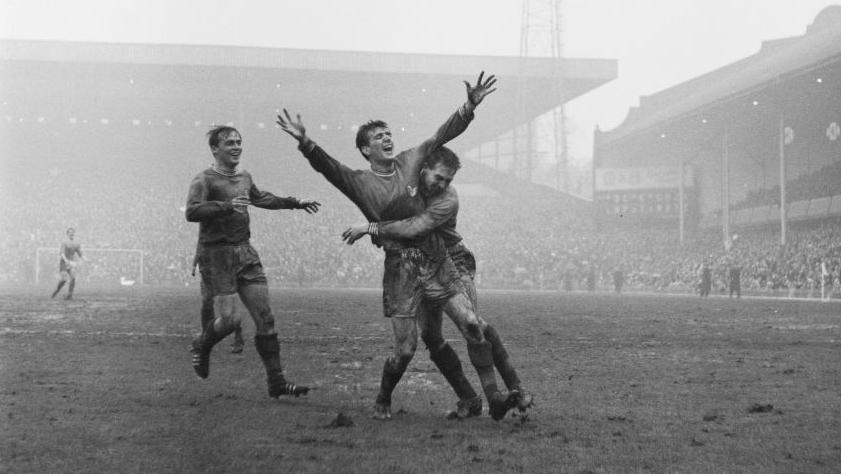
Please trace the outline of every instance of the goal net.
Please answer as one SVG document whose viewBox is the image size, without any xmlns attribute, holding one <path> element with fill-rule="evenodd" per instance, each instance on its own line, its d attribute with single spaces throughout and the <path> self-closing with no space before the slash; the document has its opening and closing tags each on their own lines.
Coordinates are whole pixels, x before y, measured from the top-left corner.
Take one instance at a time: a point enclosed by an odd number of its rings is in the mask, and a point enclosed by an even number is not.
<svg viewBox="0 0 841 474">
<path fill-rule="evenodd" d="M 76 275 L 78 281 L 91 283 L 125 285 L 143 284 L 144 277 L 143 262 L 143 251 L 138 249 L 81 248 L 84 259 L 79 266 Z M 35 283 L 40 283 L 54 281 L 58 278 L 59 272 L 60 253 L 58 247 L 40 247 L 36 249 L 35 262 Z"/>
</svg>

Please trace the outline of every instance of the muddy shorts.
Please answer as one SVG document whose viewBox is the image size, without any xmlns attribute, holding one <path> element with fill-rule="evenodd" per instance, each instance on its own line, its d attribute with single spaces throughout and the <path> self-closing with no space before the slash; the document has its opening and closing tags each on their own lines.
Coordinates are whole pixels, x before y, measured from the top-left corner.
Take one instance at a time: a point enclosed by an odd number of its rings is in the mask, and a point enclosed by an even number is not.
<svg viewBox="0 0 841 474">
<path fill-rule="evenodd" d="M 217 245 L 201 246 L 198 250 L 198 262 L 203 284 L 208 292 L 213 296 L 237 293 L 241 286 L 253 284 L 267 285 L 267 279 L 257 252 L 249 243 L 237 245 Z"/>
<path fill-rule="evenodd" d="M 416 316 L 419 306 L 422 302 L 432 307 L 442 305 L 454 295 L 464 290 L 458 271 L 450 258 L 436 261 L 428 257 L 417 248 L 386 250 L 383 280 L 383 307 L 385 317 L 396 317 L 411 318 Z"/>
</svg>

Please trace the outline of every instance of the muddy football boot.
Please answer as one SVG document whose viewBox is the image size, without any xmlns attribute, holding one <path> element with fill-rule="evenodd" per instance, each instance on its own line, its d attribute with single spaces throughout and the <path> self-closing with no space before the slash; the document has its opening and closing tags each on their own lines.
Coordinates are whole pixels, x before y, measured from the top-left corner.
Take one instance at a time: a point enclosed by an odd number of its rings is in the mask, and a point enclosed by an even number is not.
<svg viewBox="0 0 841 474">
<path fill-rule="evenodd" d="M 515 405 L 519 412 L 524 413 L 527 409 L 532 408 L 534 404 L 532 395 L 525 391 L 521 389 L 512 390 L 511 395 L 514 399 Z"/>
<path fill-rule="evenodd" d="M 192 365 L 197 376 L 205 380 L 209 375 L 209 358 L 210 352 L 205 350 L 201 346 L 201 338 L 199 337 L 193 339 L 190 351 L 192 354 Z"/>
<path fill-rule="evenodd" d="M 381 403 L 376 403 L 374 406 L 374 410 L 372 416 L 373 419 L 382 420 L 389 420 L 392 416 L 391 412 L 390 405 L 385 404 Z"/>
<path fill-rule="evenodd" d="M 510 410 L 516 407 L 516 398 L 512 393 L 507 396 L 500 392 L 496 392 L 489 398 L 489 413 L 492 418 L 497 421 L 503 419 Z"/>
<path fill-rule="evenodd" d="M 296 385 L 285 380 L 285 378 L 281 375 L 274 375 L 267 378 L 269 398 L 276 398 L 288 395 L 296 397 L 296 398 L 302 395 L 306 395 L 310 391 L 309 387 Z"/>
<path fill-rule="evenodd" d="M 482 401 L 481 397 L 477 396 L 472 398 L 460 400 L 457 403 L 457 409 L 448 413 L 447 418 L 450 419 L 462 419 L 480 416 L 482 413 Z"/>
</svg>

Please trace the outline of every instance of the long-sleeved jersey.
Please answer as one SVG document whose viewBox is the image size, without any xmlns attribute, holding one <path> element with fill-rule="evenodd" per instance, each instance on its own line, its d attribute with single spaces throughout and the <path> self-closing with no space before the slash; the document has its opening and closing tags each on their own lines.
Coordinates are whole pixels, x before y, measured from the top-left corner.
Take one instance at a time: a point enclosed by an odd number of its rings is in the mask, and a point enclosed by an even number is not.
<svg viewBox="0 0 841 474">
<path fill-rule="evenodd" d="M 473 119 L 473 113 L 463 105 L 439 128 L 433 136 L 414 148 L 400 152 L 394 159 L 395 168 L 393 173 L 386 174 L 376 173 L 371 170 L 353 170 L 334 159 L 313 142 L 300 149 L 313 168 L 350 199 L 360 210 L 368 221 L 375 222 L 404 219 L 421 212 L 425 206 L 418 192 L 419 171 L 424 157 L 432 151 L 442 146 L 462 133 Z M 395 248 L 403 248 L 411 245 L 399 239 L 380 239 L 374 241 L 386 249 Z"/>
<path fill-rule="evenodd" d="M 433 259 L 438 259 L 446 257 L 447 249 L 462 241 L 462 237 L 456 230 L 459 201 L 457 192 L 454 186 L 449 185 L 445 190 L 425 201 L 425 208 L 419 213 L 406 219 L 381 222 L 378 229 L 380 238 L 405 240 L 422 250 Z"/>
<path fill-rule="evenodd" d="M 299 199 L 291 197 L 280 197 L 257 188 L 249 172 L 242 170 L 231 176 L 220 174 L 211 167 L 199 173 L 190 184 L 185 213 L 188 222 L 199 222 L 199 245 L 209 245 L 213 244 L 234 245 L 246 243 L 250 240 L 250 220 L 247 208 L 236 210 L 230 201 L 237 196 L 247 195 L 254 206 L 267 209 L 295 209 L 300 207 Z"/>
</svg>

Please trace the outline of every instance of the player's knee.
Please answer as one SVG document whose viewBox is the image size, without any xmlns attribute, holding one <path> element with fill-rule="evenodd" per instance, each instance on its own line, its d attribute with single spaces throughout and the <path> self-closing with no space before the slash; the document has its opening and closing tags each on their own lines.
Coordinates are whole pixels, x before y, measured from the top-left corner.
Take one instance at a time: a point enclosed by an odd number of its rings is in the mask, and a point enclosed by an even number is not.
<svg viewBox="0 0 841 474">
<path fill-rule="evenodd" d="M 398 349 L 396 353 L 399 357 L 411 359 L 414 355 L 416 351 L 417 345 L 416 343 L 403 343 L 405 344 L 400 344 Z"/>
<path fill-rule="evenodd" d="M 430 352 L 434 352 L 441 348 L 445 343 L 443 336 L 439 333 L 422 333 L 421 338 L 425 346 Z"/>
<path fill-rule="evenodd" d="M 463 334 L 465 338 L 467 343 L 480 343 L 485 340 L 483 334 L 482 328 L 478 321 L 469 321 L 464 325 Z"/>
<path fill-rule="evenodd" d="M 441 339 L 433 342 L 425 342 L 425 346 L 429 353 L 434 353 L 439 351 L 446 346 L 446 341 Z"/>
<path fill-rule="evenodd" d="M 396 345 L 395 355 L 402 359 L 411 360 L 415 353 L 417 348 L 417 340 L 414 338 L 409 338 L 398 341 Z"/>
<path fill-rule="evenodd" d="M 269 319 L 271 320 L 263 321 L 259 324 L 255 324 L 255 332 L 258 334 L 275 334 L 275 328 L 274 319 Z M 240 326 L 242 325 L 237 325 Z"/>
<path fill-rule="evenodd" d="M 432 340 L 424 340 L 425 347 L 430 353 L 434 353 L 438 351 L 447 344 L 446 343 L 443 338 L 439 338 Z"/>
<path fill-rule="evenodd" d="M 267 307 L 265 310 L 260 310 L 250 313 L 255 325 L 255 327 L 257 334 L 271 334 L 275 333 L 275 320 L 273 315 Z"/>
<path fill-rule="evenodd" d="M 217 316 L 213 321 L 213 328 L 217 334 L 227 334 L 233 331 L 237 326 L 237 319 L 231 314 Z"/>
<path fill-rule="evenodd" d="M 414 353 L 409 354 L 401 353 L 391 357 L 387 360 L 393 369 L 401 372 L 406 370 L 410 363 L 413 357 Z"/>
</svg>

